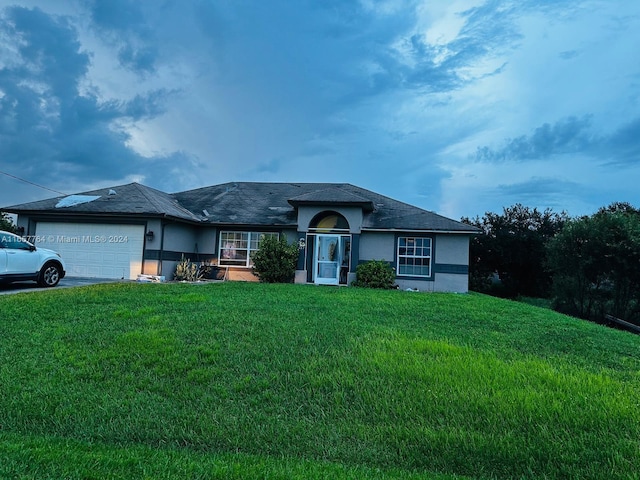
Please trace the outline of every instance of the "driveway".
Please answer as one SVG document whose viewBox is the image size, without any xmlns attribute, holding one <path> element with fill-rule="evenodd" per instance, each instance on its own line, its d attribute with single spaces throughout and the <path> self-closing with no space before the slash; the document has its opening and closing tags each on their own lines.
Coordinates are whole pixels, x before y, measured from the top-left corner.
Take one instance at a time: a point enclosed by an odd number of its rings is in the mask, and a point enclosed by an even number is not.
<svg viewBox="0 0 640 480">
<path fill-rule="evenodd" d="M 48 290 L 55 290 L 61 288 L 66 288 L 89 285 L 103 283 L 107 283 L 122 282 L 123 280 L 102 279 L 96 278 L 66 277 L 59 281 L 58 286 L 51 288 L 41 288 L 34 282 L 20 282 L 9 284 L 0 284 L 0 295 L 24 292 Z"/>
</svg>

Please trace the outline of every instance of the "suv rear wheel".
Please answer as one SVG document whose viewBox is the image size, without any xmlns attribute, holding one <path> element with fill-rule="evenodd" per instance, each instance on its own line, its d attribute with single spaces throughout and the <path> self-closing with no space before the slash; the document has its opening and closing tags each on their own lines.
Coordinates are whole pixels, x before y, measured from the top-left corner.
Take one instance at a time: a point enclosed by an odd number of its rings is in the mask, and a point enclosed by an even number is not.
<svg viewBox="0 0 640 480">
<path fill-rule="evenodd" d="M 52 287 L 56 286 L 59 282 L 61 278 L 61 270 L 60 266 L 53 262 L 49 262 L 44 265 L 41 270 L 39 277 L 38 282 L 41 287 Z"/>
</svg>

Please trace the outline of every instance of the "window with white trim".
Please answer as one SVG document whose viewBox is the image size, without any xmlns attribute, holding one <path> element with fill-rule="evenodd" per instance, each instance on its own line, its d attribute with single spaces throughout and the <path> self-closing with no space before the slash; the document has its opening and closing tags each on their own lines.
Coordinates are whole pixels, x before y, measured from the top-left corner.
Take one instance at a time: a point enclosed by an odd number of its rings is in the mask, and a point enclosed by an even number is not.
<svg viewBox="0 0 640 480">
<path fill-rule="evenodd" d="M 431 238 L 423 237 L 398 237 L 397 244 L 397 267 L 396 271 L 398 276 L 406 276 L 429 277 L 431 274 Z"/>
<path fill-rule="evenodd" d="M 278 238 L 278 233 L 270 232 L 239 232 L 223 231 L 220 233 L 219 254 L 219 265 L 246 267 L 252 267 L 252 262 L 251 257 L 252 253 L 258 250 L 261 240 L 266 237 L 271 237 Z"/>
</svg>

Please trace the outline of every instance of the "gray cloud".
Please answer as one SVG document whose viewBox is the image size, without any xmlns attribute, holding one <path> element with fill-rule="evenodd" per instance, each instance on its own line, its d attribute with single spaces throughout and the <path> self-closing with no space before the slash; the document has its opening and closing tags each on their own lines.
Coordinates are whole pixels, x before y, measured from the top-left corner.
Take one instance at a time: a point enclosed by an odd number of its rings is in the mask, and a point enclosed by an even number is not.
<svg viewBox="0 0 640 480">
<path fill-rule="evenodd" d="M 603 153 L 609 151 L 608 164 L 618 166 L 622 166 L 636 164 L 640 164 L 640 116 L 617 129 L 613 134 L 603 141 Z"/>
<path fill-rule="evenodd" d="M 497 198 L 506 206 L 511 204 L 520 203 L 533 207 L 546 208 L 551 208 L 557 211 L 566 210 L 568 202 L 572 197 L 594 195 L 593 189 L 587 188 L 579 183 L 564 179 L 552 177 L 539 177 L 535 176 L 526 181 L 508 184 L 503 183 L 496 186 L 494 190 L 486 192 L 487 195 Z"/>
<path fill-rule="evenodd" d="M 474 155 L 475 159 L 482 162 L 520 162 L 534 160 L 546 160 L 557 155 L 578 154 L 595 159 L 599 164 L 622 166 L 640 164 L 640 116 L 622 125 L 612 133 L 596 135 L 593 131 L 591 115 L 580 118 L 576 117 L 570 117 L 561 120 L 552 125 L 546 123 L 539 127 L 529 136 L 524 135 L 516 138 L 507 140 L 504 146 L 497 148 L 485 146 L 478 148 Z"/>
<path fill-rule="evenodd" d="M 558 177 L 541 177 L 535 176 L 526 181 L 514 183 L 501 183 L 491 190 L 486 191 L 484 195 L 498 200 L 504 206 L 520 203 L 533 207 L 543 208 L 551 208 L 558 212 L 563 210 L 572 215 L 581 214 L 587 212 L 592 213 L 600 207 L 616 201 L 628 201 L 628 192 L 610 185 L 597 185 L 581 183 Z M 571 210 L 579 207 L 581 211 Z"/>
<path fill-rule="evenodd" d="M 135 121 L 143 119 L 153 118 L 166 112 L 166 101 L 171 97 L 179 92 L 176 90 L 159 89 L 149 92 L 144 95 L 137 95 L 129 101 L 117 103 L 115 108 L 119 116 L 128 117 Z"/>
<path fill-rule="evenodd" d="M 591 119 L 588 115 L 581 118 L 571 117 L 561 120 L 552 125 L 546 123 L 535 129 L 531 135 L 527 136 L 523 135 L 514 139 L 509 139 L 503 147 L 496 149 L 486 146 L 478 148 L 474 157 L 479 161 L 495 162 L 514 161 L 521 161 L 547 159 L 554 155 L 572 153 L 586 152 L 595 147 L 599 142 L 591 132 Z"/>
<path fill-rule="evenodd" d="M 577 50 L 566 50 L 568 51 L 563 51 L 559 53 L 560 58 L 564 60 L 569 60 L 574 58 L 580 55 L 580 52 Z"/>
<path fill-rule="evenodd" d="M 129 134 L 116 126 L 118 121 L 136 121 L 155 117 L 164 111 L 164 102 L 173 92 L 159 89 L 124 101 L 100 101 L 94 93 L 79 94 L 79 86 L 87 74 L 90 56 L 81 50 L 76 31 L 68 18 L 51 16 L 36 8 L 9 7 L 4 10 L 0 22 L 0 52 L 11 52 L 11 45 L 18 45 L 17 57 L 0 64 L 0 156 L 4 164 L 9 163 L 14 165 L 7 170 L 20 170 L 21 174 L 35 181 L 51 184 L 64 184 L 77 178 L 89 183 L 109 179 L 119 179 L 153 170 L 169 159 L 163 157 L 143 158 L 128 147 Z"/>
<path fill-rule="evenodd" d="M 90 10 L 92 20 L 100 27 L 114 31 L 131 33 L 144 27 L 145 24 L 140 2 L 129 0 L 86 0 L 85 3 Z"/>
<path fill-rule="evenodd" d="M 502 2 L 490 1 L 478 7 L 471 8 L 460 15 L 466 20 L 463 27 L 457 38 L 450 43 L 449 47 L 455 53 L 451 58 L 450 62 L 451 66 L 466 65 L 480 56 L 502 53 L 507 49 L 515 48 L 522 36 L 514 20 L 521 13 L 515 5 L 506 4 Z"/>
<path fill-rule="evenodd" d="M 525 198 L 531 200 L 541 199 L 550 196 L 557 196 L 560 192 L 574 190 L 580 187 L 579 183 L 553 177 L 533 177 L 524 182 L 508 184 L 500 184 L 495 188 L 500 194 L 512 197 Z"/>
<path fill-rule="evenodd" d="M 544 11 L 548 14 L 559 15 L 570 11 L 579 0 L 568 0 L 561 2 L 554 0 L 537 0 L 513 2 L 507 2 L 499 0 L 490 0 L 478 6 L 471 8 L 459 14 L 465 21 L 458 36 L 448 44 L 434 46 L 426 43 L 422 36 L 414 35 L 409 39 L 416 64 L 405 72 L 405 78 L 408 84 L 435 92 L 445 92 L 460 88 L 478 79 L 501 73 L 507 64 L 503 62 L 493 71 L 480 73 L 473 77 L 467 70 L 463 76 L 460 71 L 477 64 L 479 60 L 500 58 L 505 54 L 518 48 L 523 37 L 518 20 L 527 10 Z M 439 57 L 444 57 L 443 61 L 435 61 Z"/>
<path fill-rule="evenodd" d="M 458 2 L 329 0 L 320 2 L 270 1 L 78 0 L 69 3 L 44 0 L 12 0 L 4 3 L 40 4 L 42 10 L 5 8 L 0 18 L 0 162 L 8 172 L 17 169 L 28 179 L 62 190 L 137 178 L 154 187 L 173 191 L 215 182 L 247 179 L 283 181 L 349 181 L 432 209 L 440 203 L 448 208 L 491 210 L 477 202 L 485 196 L 500 206 L 508 195 L 553 195 L 553 189 L 591 198 L 593 191 L 543 176 L 557 175 L 569 179 L 576 165 L 591 167 L 579 177 L 594 190 L 602 188 L 600 175 L 607 174 L 608 184 L 630 183 L 639 165 L 638 66 L 629 60 L 638 39 L 638 6 L 633 1 L 616 4 L 578 0 L 485 0 L 465 11 L 452 12 Z M 513 138 L 493 139 L 508 117 Z M 514 185 L 500 174 L 509 175 L 532 180 Z M 66 11 L 70 17 L 53 16 L 43 12 Z M 447 32 L 432 41 L 433 32 Z M 482 177 L 496 171 L 495 178 Z"/>
<path fill-rule="evenodd" d="M 85 4 L 89 11 L 91 19 L 95 27 L 102 33 L 102 37 L 109 40 L 118 50 L 118 58 L 122 66 L 141 75 L 147 75 L 155 72 L 159 54 L 153 31 L 148 24 L 143 11 L 143 2 L 136 0 L 85 0 Z M 162 5 L 153 4 L 153 8 L 162 9 Z"/>
<path fill-rule="evenodd" d="M 5 89 L 13 82 L 18 90 L 23 86 L 17 81 L 27 78 L 32 82 L 48 83 L 48 87 L 57 95 L 64 96 L 76 91 L 79 79 L 87 72 L 89 64 L 89 55 L 85 52 L 80 51 L 81 47 L 76 34 L 66 17 L 60 17 L 55 21 L 40 9 L 28 9 L 20 7 L 8 7 L 0 20 L 0 27 L 7 38 L 2 50 L 16 46 L 20 62 L 9 68 L 2 68 L 2 77 L 8 82 L 4 85 Z"/>
<path fill-rule="evenodd" d="M 118 59 L 123 66 L 141 74 L 146 74 L 155 72 L 156 68 L 155 64 L 158 54 L 157 48 L 151 47 L 152 46 L 134 47 L 130 42 L 120 48 L 118 55 Z"/>
</svg>

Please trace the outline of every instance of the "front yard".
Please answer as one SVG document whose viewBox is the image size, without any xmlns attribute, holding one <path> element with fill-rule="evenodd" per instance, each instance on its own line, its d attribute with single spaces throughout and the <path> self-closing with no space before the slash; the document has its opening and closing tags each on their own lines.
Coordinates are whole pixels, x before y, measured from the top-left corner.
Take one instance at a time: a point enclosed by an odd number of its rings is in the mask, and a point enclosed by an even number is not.
<svg viewBox="0 0 640 480">
<path fill-rule="evenodd" d="M 0 478 L 434 478 L 633 478 L 640 469 L 640 337 L 560 315 L 548 310 L 480 295 L 433 294 L 299 285 L 228 284 L 118 284 L 0 296 L 0 458 Z"/>
</svg>

